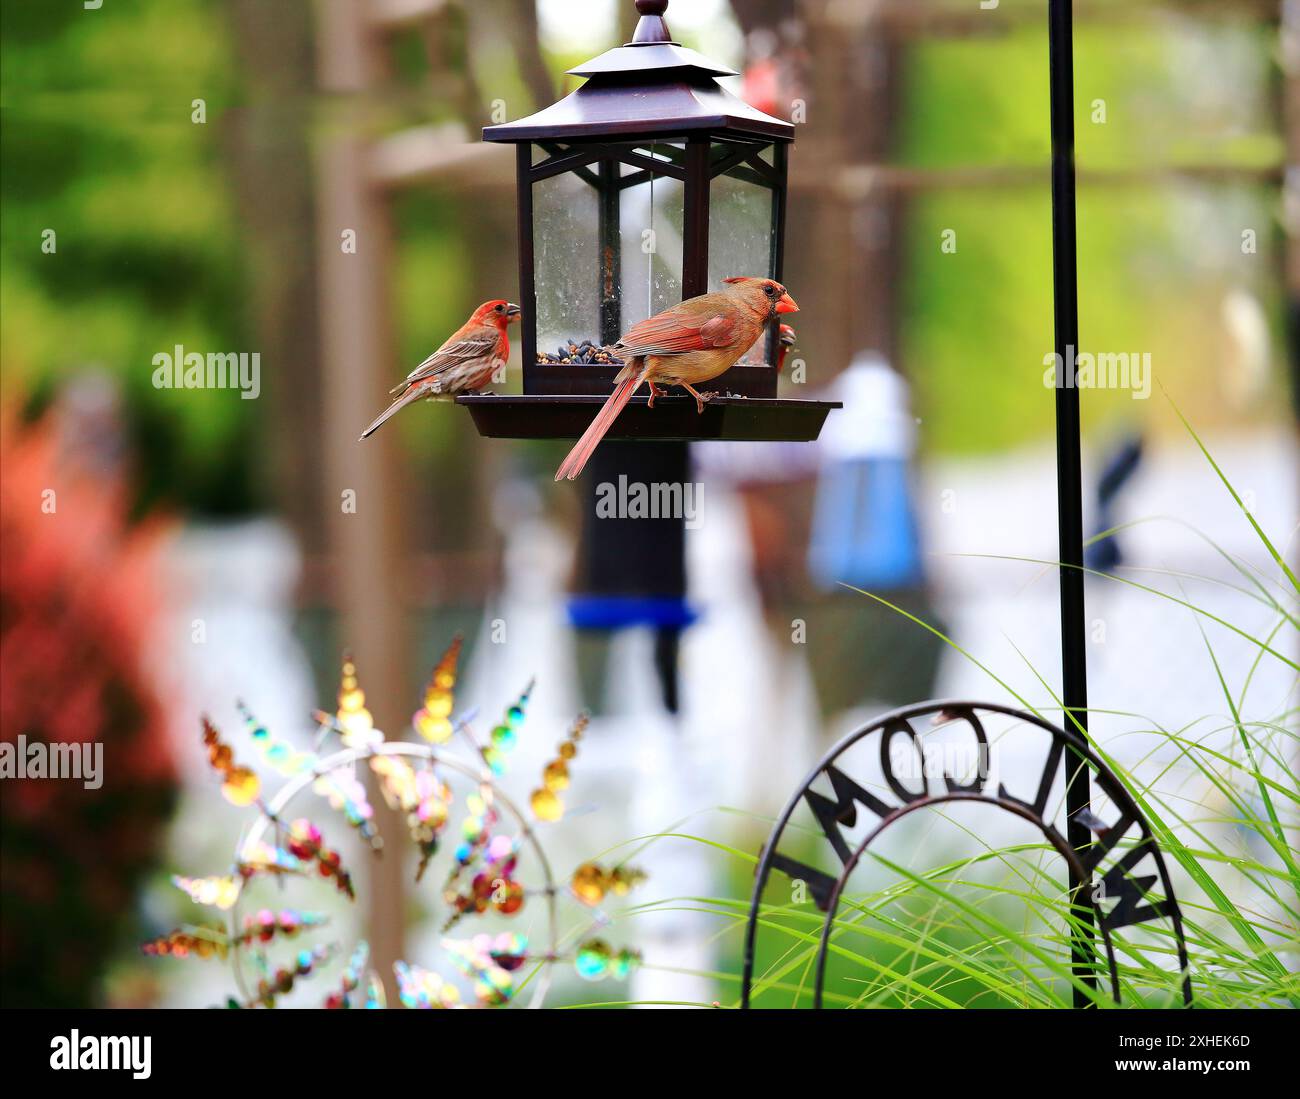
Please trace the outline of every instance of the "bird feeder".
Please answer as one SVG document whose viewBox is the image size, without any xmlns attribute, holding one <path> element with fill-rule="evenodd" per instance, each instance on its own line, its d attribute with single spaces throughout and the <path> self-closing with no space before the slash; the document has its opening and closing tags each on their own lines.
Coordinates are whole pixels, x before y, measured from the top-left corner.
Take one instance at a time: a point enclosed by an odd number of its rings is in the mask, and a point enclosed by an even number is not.
<svg viewBox="0 0 1300 1099">
<path fill-rule="evenodd" d="M 664 18 L 668 0 L 636 0 L 641 19 L 632 41 L 570 71 L 586 82 L 568 97 L 530 117 L 484 129 L 484 140 L 516 146 L 524 394 L 462 396 L 481 434 L 497 437 L 575 438 L 588 426 L 622 366 L 607 350 L 634 324 L 685 299 L 722 288 L 724 278 L 740 275 L 782 278 L 791 124 L 754 109 L 722 87 L 718 80 L 736 73 L 673 41 Z M 834 403 L 777 398 L 778 325 L 774 322 L 767 335 L 735 367 L 702 388 L 719 394 L 699 415 L 694 400 L 678 395 L 647 408 L 649 394 L 641 394 L 623 411 L 607 438 L 664 440 L 729 439 L 812 441 Z"/>
</svg>

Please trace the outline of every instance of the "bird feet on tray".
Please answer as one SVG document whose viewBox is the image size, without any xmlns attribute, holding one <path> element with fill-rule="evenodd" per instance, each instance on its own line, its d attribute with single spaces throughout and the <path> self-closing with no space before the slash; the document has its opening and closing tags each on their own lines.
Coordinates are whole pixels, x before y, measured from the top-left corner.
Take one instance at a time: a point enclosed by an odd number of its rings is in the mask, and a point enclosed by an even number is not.
<svg viewBox="0 0 1300 1099">
<path fill-rule="evenodd" d="M 716 394 L 711 392 L 700 393 L 690 385 L 686 383 L 681 383 L 683 387 L 695 398 L 697 405 L 697 413 L 703 415 L 705 404 L 713 400 Z"/>
</svg>

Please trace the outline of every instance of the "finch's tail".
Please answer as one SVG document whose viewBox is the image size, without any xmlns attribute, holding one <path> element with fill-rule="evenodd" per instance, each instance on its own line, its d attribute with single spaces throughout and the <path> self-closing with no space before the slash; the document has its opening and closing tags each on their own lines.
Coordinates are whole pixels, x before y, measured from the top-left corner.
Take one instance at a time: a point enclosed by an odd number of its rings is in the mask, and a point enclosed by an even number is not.
<svg viewBox="0 0 1300 1099">
<path fill-rule="evenodd" d="M 424 390 L 417 388 L 411 388 L 402 396 L 397 399 L 365 429 L 359 439 L 363 440 L 371 435 L 390 418 L 407 405 L 427 395 Z"/>
<path fill-rule="evenodd" d="M 556 482 L 562 479 L 573 480 L 581 473 L 597 446 L 628 402 L 644 378 L 644 371 L 639 375 L 620 383 L 602 407 L 595 419 L 571 451 L 555 475 Z"/>
</svg>

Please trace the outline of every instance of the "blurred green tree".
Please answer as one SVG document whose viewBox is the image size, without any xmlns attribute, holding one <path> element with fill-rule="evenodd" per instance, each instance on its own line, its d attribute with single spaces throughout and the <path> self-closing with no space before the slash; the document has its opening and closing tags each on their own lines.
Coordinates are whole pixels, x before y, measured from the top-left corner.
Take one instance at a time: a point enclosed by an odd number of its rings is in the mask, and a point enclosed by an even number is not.
<svg viewBox="0 0 1300 1099">
<path fill-rule="evenodd" d="M 260 502 L 256 476 L 257 401 L 242 401 L 236 391 L 155 390 L 152 357 L 177 345 L 207 353 L 252 351 L 244 293 L 246 259 L 222 165 L 225 115 L 238 99 L 223 6 L 218 0 L 171 0 L 168 4 L 123 3 L 87 10 L 80 4 L 5 3 L 0 10 L 0 148 L 4 169 L 0 200 L 0 352 L 6 398 L 22 401 L 32 416 L 50 402 L 61 382 L 89 366 L 109 371 L 125 395 L 138 456 L 136 511 L 158 502 L 215 515 L 244 513 Z"/>
</svg>

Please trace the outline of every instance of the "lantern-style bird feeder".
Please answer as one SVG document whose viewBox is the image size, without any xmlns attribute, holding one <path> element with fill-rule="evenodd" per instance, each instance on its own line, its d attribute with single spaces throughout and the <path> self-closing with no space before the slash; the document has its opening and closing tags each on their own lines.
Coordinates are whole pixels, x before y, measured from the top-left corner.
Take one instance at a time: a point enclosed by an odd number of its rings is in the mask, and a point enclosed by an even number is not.
<svg viewBox="0 0 1300 1099">
<path fill-rule="evenodd" d="M 606 351 L 634 324 L 684 299 L 722 288 L 722 279 L 737 275 L 782 277 L 788 153 L 794 126 L 750 107 L 717 82 L 735 73 L 672 41 L 665 19 L 667 0 L 636 0 L 641 19 L 632 41 L 571 71 L 587 81 L 568 97 L 528 118 L 484 129 L 484 140 L 517 146 L 524 394 L 461 396 L 482 435 L 533 439 L 577 437 L 588 426 L 622 365 Z M 833 403 L 777 398 L 778 325 L 734 368 L 704 387 L 719 394 L 699 415 L 694 400 L 676 394 L 650 408 L 643 392 L 621 413 L 608 438 L 663 440 L 730 439 L 809 441 L 816 438 Z"/>
</svg>

